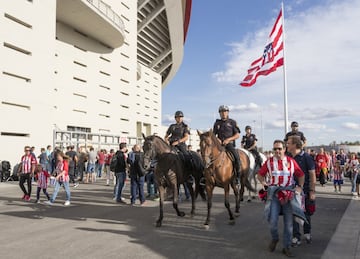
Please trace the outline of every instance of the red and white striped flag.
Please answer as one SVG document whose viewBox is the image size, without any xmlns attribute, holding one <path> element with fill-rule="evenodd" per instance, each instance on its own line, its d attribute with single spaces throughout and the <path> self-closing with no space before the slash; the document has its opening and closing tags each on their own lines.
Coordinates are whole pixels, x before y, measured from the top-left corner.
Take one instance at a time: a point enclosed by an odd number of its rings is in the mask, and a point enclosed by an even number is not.
<svg viewBox="0 0 360 259">
<path fill-rule="evenodd" d="M 249 87 L 255 84 L 258 76 L 263 75 L 265 76 L 275 71 L 279 67 L 283 66 L 284 59 L 283 52 L 283 36 L 282 13 L 281 9 L 280 12 L 269 36 L 268 42 L 261 57 L 252 62 L 249 69 L 247 75 L 240 84 L 241 86 L 245 87 Z"/>
</svg>

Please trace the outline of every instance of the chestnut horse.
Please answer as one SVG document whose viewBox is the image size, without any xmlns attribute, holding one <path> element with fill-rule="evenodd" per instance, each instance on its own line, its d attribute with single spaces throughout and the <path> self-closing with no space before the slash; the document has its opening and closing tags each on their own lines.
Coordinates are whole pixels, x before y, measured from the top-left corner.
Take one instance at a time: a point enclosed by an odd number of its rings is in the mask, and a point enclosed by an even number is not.
<svg viewBox="0 0 360 259">
<path fill-rule="evenodd" d="M 235 218 L 230 208 L 229 197 L 230 186 L 232 187 L 235 197 L 236 204 L 235 205 L 235 212 L 237 215 L 240 211 L 240 201 L 241 195 L 243 195 L 245 186 L 254 192 L 254 190 L 250 183 L 248 178 L 249 168 L 249 160 L 247 155 L 242 151 L 238 150 L 241 163 L 240 180 L 241 187 L 240 194 L 239 193 L 238 187 L 235 182 L 236 173 L 234 173 L 232 154 L 228 153 L 214 134 L 212 130 L 209 131 L 202 134 L 199 130 L 198 134 L 200 137 L 200 149 L 202 158 L 205 164 L 204 174 L 206 181 L 207 203 L 208 211 L 206 220 L 204 226 L 207 230 L 209 227 L 210 217 L 210 213 L 212 205 L 212 197 L 215 186 L 222 187 L 224 190 L 225 200 L 224 202 L 229 214 L 230 220 L 229 224 L 235 224 Z"/>
<path fill-rule="evenodd" d="M 157 228 L 162 225 L 163 215 L 163 206 L 165 198 L 165 190 L 168 186 L 173 192 L 173 206 L 176 211 L 177 215 L 181 217 L 185 216 L 185 213 L 179 210 L 178 205 L 178 189 L 180 184 L 186 184 L 190 192 L 192 203 L 191 215 L 194 215 L 195 211 L 195 200 L 199 192 L 205 200 L 205 191 L 200 185 L 200 180 L 203 175 L 204 166 L 200 156 L 195 151 L 190 151 L 194 166 L 195 167 L 189 168 L 186 165 L 185 159 L 182 154 L 179 154 L 173 151 L 171 146 L 166 143 L 163 139 L 157 136 L 153 135 L 146 137 L 143 134 L 144 141 L 143 145 L 144 157 L 144 168 L 149 170 L 152 161 L 156 160 L 156 164 L 154 174 L 158 188 L 160 197 L 160 214 L 156 224 Z M 192 185 L 189 181 L 190 176 L 194 177 L 195 187 L 195 193 Z"/>
</svg>

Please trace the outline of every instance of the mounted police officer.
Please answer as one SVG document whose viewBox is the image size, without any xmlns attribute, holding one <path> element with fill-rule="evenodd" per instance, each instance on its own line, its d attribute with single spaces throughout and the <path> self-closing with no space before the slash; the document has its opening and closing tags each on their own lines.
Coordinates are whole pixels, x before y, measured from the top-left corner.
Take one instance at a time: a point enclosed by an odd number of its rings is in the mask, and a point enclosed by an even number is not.
<svg viewBox="0 0 360 259">
<path fill-rule="evenodd" d="M 215 134 L 227 151 L 231 152 L 234 157 L 234 164 L 236 175 L 236 181 L 239 185 L 240 173 L 240 161 L 239 154 L 235 148 L 235 140 L 240 137 L 240 130 L 235 120 L 229 118 L 229 108 L 225 105 L 221 105 L 219 108 L 220 119 L 217 119 L 214 124 L 213 129 L 214 134 Z"/>
<path fill-rule="evenodd" d="M 187 154 L 187 147 L 185 142 L 188 140 L 190 132 L 188 126 L 183 122 L 183 118 L 184 116 L 182 111 L 176 111 L 175 113 L 175 117 L 176 123 L 170 125 L 167 131 L 164 140 L 172 146 L 175 147 L 184 154 Z"/>
<path fill-rule="evenodd" d="M 192 154 L 187 150 L 187 146 L 185 142 L 187 141 L 189 137 L 190 131 L 187 124 L 184 123 L 183 120 L 184 115 L 182 111 L 176 111 L 174 116 L 176 121 L 176 123 L 170 125 L 166 133 L 165 138 L 164 138 L 166 142 L 177 149 L 181 153 L 183 157 L 180 159 L 183 159 L 185 166 L 188 170 L 192 170 L 194 168 Z M 188 181 L 191 182 L 193 181 L 193 177 L 189 176 Z"/>
<path fill-rule="evenodd" d="M 257 140 L 256 135 L 251 133 L 252 129 L 251 126 L 247 125 L 245 128 L 245 131 L 246 133 L 242 138 L 241 144 L 243 148 L 251 152 L 253 155 L 255 159 L 255 163 L 257 163 L 261 168 L 262 162 L 262 160 L 258 151 L 257 150 L 257 145 L 256 147 Z"/>
</svg>

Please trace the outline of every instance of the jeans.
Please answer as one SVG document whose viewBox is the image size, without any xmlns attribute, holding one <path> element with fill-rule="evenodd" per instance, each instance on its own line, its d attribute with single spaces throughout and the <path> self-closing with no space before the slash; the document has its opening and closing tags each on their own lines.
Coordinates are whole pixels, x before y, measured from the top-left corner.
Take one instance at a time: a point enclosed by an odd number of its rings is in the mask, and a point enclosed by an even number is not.
<svg viewBox="0 0 360 259">
<path fill-rule="evenodd" d="M 304 222 L 303 229 L 303 233 L 306 234 L 311 234 L 311 215 L 305 211 L 304 213 L 308 222 Z M 299 240 L 301 239 L 300 226 L 301 225 L 294 220 L 293 223 L 293 236 L 297 238 Z M 305 198 L 305 203 L 306 205 L 307 201 L 309 194 L 307 194 Z"/>
<path fill-rule="evenodd" d="M 137 194 L 139 197 L 139 199 L 141 203 L 145 202 L 144 190 L 144 186 L 145 176 L 140 177 L 131 175 L 130 177 L 131 183 L 130 192 L 131 190 L 131 204 L 134 204 L 136 200 Z"/>
<path fill-rule="evenodd" d="M 157 188 L 156 183 L 154 177 L 154 172 L 152 171 L 150 172 L 146 175 L 147 187 L 147 192 L 149 196 L 155 196 L 157 193 Z"/>
<path fill-rule="evenodd" d="M 278 224 L 279 214 L 282 208 L 284 225 L 283 238 L 283 247 L 288 249 L 291 245 L 291 239 L 293 231 L 293 221 L 292 208 L 290 202 L 285 203 L 287 204 L 281 205 L 277 197 L 274 197 L 271 202 L 270 213 L 270 231 L 272 239 L 273 240 L 279 240 L 278 228 Z"/>
<path fill-rule="evenodd" d="M 97 177 L 101 178 L 102 177 L 102 173 L 104 165 L 105 164 L 98 164 L 97 167 Z"/>
<path fill-rule="evenodd" d="M 358 175 L 358 172 L 352 172 L 351 177 L 351 186 L 352 184 L 351 192 L 356 192 L 356 183 Z"/>
<path fill-rule="evenodd" d="M 90 173 L 94 173 L 95 171 L 95 164 L 91 163 L 88 163 L 87 168 L 87 172 Z"/>
<path fill-rule="evenodd" d="M 31 179 L 31 175 L 33 175 L 29 173 L 27 174 L 20 174 L 19 185 L 25 196 L 26 195 L 31 196 L 32 186 Z M 27 181 L 27 184 L 28 190 L 27 192 L 24 186 L 25 181 Z"/>
<path fill-rule="evenodd" d="M 114 194 L 116 201 L 121 201 L 121 199 L 122 189 L 123 189 L 126 178 L 126 173 L 124 172 L 116 172 L 115 174 L 116 180 L 116 184 L 114 192 Z"/>
<path fill-rule="evenodd" d="M 56 198 L 58 193 L 61 186 L 62 185 L 58 182 L 60 181 L 56 181 L 53 194 L 52 195 L 50 199 L 51 202 L 54 202 Z M 69 182 L 63 182 L 62 184 L 65 189 L 66 195 L 66 200 L 69 201 L 70 201 L 71 195 L 70 196 L 70 191 Z"/>
<path fill-rule="evenodd" d="M 191 196 L 190 193 L 190 192 L 185 182 L 184 184 L 182 184 L 184 191 L 184 195 L 185 193 L 186 200 L 189 200 Z M 181 192 L 181 188 L 179 188 L 179 195 L 181 200 L 183 200 L 182 194 L 183 195 Z"/>
</svg>

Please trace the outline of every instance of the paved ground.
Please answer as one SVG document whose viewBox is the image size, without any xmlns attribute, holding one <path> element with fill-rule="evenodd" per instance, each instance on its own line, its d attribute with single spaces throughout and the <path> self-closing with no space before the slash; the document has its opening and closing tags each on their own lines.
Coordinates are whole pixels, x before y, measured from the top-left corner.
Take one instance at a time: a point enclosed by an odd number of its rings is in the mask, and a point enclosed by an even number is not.
<svg viewBox="0 0 360 259">
<path fill-rule="evenodd" d="M 222 189 L 216 187 L 210 229 L 206 231 L 202 226 L 206 216 L 206 203 L 197 200 L 197 216 L 189 218 L 190 202 L 181 202 L 180 207 L 188 214 L 183 218 L 177 217 L 170 203 L 166 205 L 163 226 L 157 229 L 154 224 L 158 215 L 158 202 L 148 201 L 145 207 L 115 204 L 112 199 L 112 187 L 105 186 L 101 179 L 95 184 L 81 185 L 72 191 L 72 204 L 68 207 L 63 206 L 65 194 L 62 190 L 55 205 L 51 207 L 22 201 L 20 190 L 16 182 L 0 183 L 0 258 L 168 258 L 283 258 L 280 243 L 274 253 L 266 252 L 270 237 L 268 224 L 263 218 L 263 204 L 257 200 L 241 203 L 241 213 L 234 226 L 228 225 L 228 216 L 224 208 Z M 313 244 L 304 244 L 292 250 L 298 258 L 360 258 L 359 241 L 360 217 L 360 201 L 351 200 L 349 186 L 346 182 L 342 194 L 334 193 L 331 186 L 317 187 L 317 210 L 313 218 Z M 128 202 L 129 192 L 127 184 L 124 195 Z"/>
</svg>

